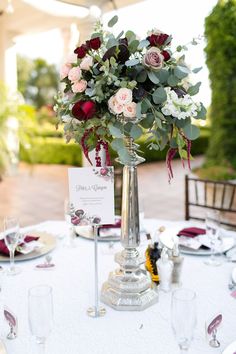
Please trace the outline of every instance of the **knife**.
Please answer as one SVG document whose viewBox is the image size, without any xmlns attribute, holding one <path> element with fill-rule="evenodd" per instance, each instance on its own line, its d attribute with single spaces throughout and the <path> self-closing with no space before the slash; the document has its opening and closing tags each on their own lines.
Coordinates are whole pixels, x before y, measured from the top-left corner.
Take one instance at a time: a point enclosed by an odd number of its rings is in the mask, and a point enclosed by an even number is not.
<svg viewBox="0 0 236 354">
<path fill-rule="evenodd" d="M 1 340 L 0 342 L 0 354 L 7 354 L 7 352 L 4 344 Z"/>
</svg>

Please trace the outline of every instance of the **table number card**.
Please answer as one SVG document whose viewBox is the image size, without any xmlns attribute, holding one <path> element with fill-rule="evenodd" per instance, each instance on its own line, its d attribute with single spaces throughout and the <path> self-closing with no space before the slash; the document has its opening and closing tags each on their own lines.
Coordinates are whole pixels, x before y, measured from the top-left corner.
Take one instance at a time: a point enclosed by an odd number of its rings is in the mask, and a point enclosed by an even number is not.
<svg viewBox="0 0 236 354">
<path fill-rule="evenodd" d="M 69 186 L 69 197 L 75 211 L 75 219 L 77 216 L 79 224 L 85 224 L 94 220 L 96 223 L 103 224 L 113 224 L 115 220 L 114 207 L 114 167 L 85 167 L 81 168 L 68 168 Z"/>
</svg>

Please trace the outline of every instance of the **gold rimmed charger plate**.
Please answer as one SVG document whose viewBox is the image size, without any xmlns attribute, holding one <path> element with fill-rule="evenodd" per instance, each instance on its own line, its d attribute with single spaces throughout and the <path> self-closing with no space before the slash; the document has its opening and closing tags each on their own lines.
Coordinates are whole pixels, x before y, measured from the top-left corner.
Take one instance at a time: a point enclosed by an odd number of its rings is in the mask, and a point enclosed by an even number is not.
<svg viewBox="0 0 236 354">
<path fill-rule="evenodd" d="M 52 251 L 56 246 L 57 242 L 55 236 L 52 235 L 44 232 L 33 231 L 33 230 L 29 232 L 27 232 L 28 235 L 39 236 L 39 241 L 43 243 L 43 247 L 42 247 L 31 252 L 27 254 L 21 254 L 15 255 L 14 261 L 22 261 L 29 260 L 43 256 Z M 9 262 L 9 257 L 2 255 L 0 255 L 0 262 Z"/>
</svg>

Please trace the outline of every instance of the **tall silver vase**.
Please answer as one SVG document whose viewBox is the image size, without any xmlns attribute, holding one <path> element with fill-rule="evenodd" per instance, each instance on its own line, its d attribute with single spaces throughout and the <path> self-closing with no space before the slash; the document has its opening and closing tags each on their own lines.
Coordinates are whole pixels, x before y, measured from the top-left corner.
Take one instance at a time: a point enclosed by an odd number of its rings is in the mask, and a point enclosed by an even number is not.
<svg viewBox="0 0 236 354">
<path fill-rule="evenodd" d="M 123 167 L 123 181 L 122 204 L 122 218 L 121 243 L 124 248 L 121 252 L 115 255 L 115 260 L 120 266 L 118 269 L 110 273 L 108 279 L 103 285 L 101 293 L 101 299 L 104 303 L 117 310 L 126 311 L 133 311 L 142 310 L 150 306 L 158 301 L 158 295 L 152 284 L 150 277 L 144 269 L 140 269 L 145 260 L 144 257 L 139 255 L 137 248 L 140 243 L 139 214 L 138 192 L 137 169 L 137 165 L 145 160 L 138 156 L 136 152 L 138 145 L 134 143 L 132 138 L 125 137 L 125 142 L 130 154 L 130 161 Z"/>
</svg>

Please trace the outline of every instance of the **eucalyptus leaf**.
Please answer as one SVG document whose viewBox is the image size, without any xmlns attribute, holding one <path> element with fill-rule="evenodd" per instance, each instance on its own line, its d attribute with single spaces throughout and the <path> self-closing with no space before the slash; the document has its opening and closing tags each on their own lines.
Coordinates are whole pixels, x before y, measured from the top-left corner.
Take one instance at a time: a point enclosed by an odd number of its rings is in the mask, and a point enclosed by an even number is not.
<svg viewBox="0 0 236 354">
<path fill-rule="evenodd" d="M 165 83 L 167 80 L 169 76 L 169 74 L 168 70 L 162 69 L 158 71 L 157 70 L 156 75 L 159 79 L 160 83 Z"/>
<path fill-rule="evenodd" d="M 155 104 L 159 104 L 165 102 L 167 98 L 167 95 L 165 89 L 162 87 L 160 87 L 156 89 L 152 95 L 153 100 Z"/>
<path fill-rule="evenodd" d="M 176 139 L 177 138 L 171 138 L 170 141 L 170 147 L 173 148 L 177 148 L 178 146 Z"/>
<path fill-rule="evenodd" d="M 190 140 L 194 140 L 198 138 L 200 135 L 200 130 L 197 126 L 190 124 L 186 126 L 183 129 L 183 131 L 187 139 L 188 138 Z"/>
<path fill-rule="evenodd" d="M 119 42 L 118 41 L 115 37 L 112 37 L 108 40 L 107 45 L 107 49 L 112 48 L 110 47 L 118 46 Z"/>
<path fill-rule="evenodd" d="M 114 26 L 118 21 L 118 16 L 116 15 L 110 19 L 108 23 L 108 27 L 110 27 L 110 28 Z"/>
<path fill-rule="evenodd" d="M 97 32 L 96 32 L 91 35 L 91 39 L 99 37 L 99 38 L 102 37 L 101 33 Z"/>
<path fill-rule="evenodd" d="M 141 109 L 141 102 L 138 102 L 136 105 L 136 116 L 139 120 L 140 119 L 142 114 Z"/>
<path fill-rule="evenodd" d="M 159 119 L 156 115 L 155 117 L 155 121 L 159 129 L 160 128 L 161 130 L 162 126 L 162 123 L 160 119 L 160 117 Z"/>
<path fill-rule="evenodd" d="M 149 78 L 154 84 L 158 84 L 159 83 L 159 79 L 156 74 L 152 71 L 148 71 L 147 73 Z"/>
<path fill-rule="evenodd" d="M 124 143 L 123 138 L 116 138 L 112 141 L 111 146 L 114 150 L 119 151 L 120 149 L 124 149 L 125 147 Z"/>
<path fill-rule="evenodd" d="M 193 118 L 200 119 L 206 119 L 207 110 L 206 109 L 202 103 L 201 104 L 201 108 L 196 117 Z"/>
<path fill-rule="evenodd" d="M 127 149 L 125 148 L 126 147 L 122 148 L 118 150 L 118 154 L 120 159 L 123 164 L 127 164 L 131 161 L 131 157 Z"/>
<path fill-rule="evenodd" d="M 136 39 L 136 34 L 132 31 L 128 30 L 130 31 L 127 31 L 125 34 L 126 39 L 127 37 L 129 44 L 132 40 Z"/>
<path fill-rule="evenodd" d="M 117 127 L 116 127 L 112 124 L 108 124 L 108 128 L 111 134 L 112 135 L 117 138 L 122 138 L 123 136 L 122 131 Z"/>
<path fill-rule="evenodd" d="M 151 103 L 146 99 L 144 99 L 143 101 L 142 99 L 141 106 L 141 110 L 144 115 L 148 110 L 150 107 Z"/>
<path fill-rule="evenodd" d="M 133 39 L 133 41 L 129 43 L 129 49 L 130 53 L 135 53 L 139 44 L 139 41 L 135 39 L 134 41 Z"/>
<path fill-rule="evenodd" d="M 188 76 L 190 72 L 190 70 L 186 67 L 178 65 L 179 66 L 176 66 L 174 70 L 174 74 L 178 79 L 182 79 Z"/>
<path fill-rule="evenodd" d="M 137 82 L 138 82 L 142 83 L 146 81 L 147 77 L 147 72 L 144 70 L 143 70 L 139 72 L 136 77 Z"/>
<path fill-rule="evenodd" d="M 174 87 L 175 86 L 179 83 L 179 80 L 175 75 L 171 74 L 167 80 L 167 82 L 170 86 Z"/>
<path fill-rule="evenodd" d="M 140 60 L 139 62 L 139 59 L 129 59 L 131 60 L 127 60 L 125 63 L 125 64 L 127 67 L 131 67 L 136 65 L 139 64 Z"/>
<path fill-rule="evenodd" d="M 118 40 L 123 36 L 124 32 L 123 29 L 116 38 Z"/>
<path fill-rule="evenodd" d="M 197 94 L 199 91 L 200 85 L 201 87 L 201 82 L 199 82 L 189 88 L 187 92 L 188 94 L 192 96 Z"/>
<path fill-rule="evenodd" d="M 197 73 L 201 70 L 202 70 L 202 67 L 199 67 L 195 68 L 191 71 L 196 74 Z"/>
<path fill-rule="evenodd" d="M 141 40 L 139 44 L 137 49 L 140 50 L 144 48 L 145 48 L 150 45 L 150 42 L 146 39 L 142 40 Z"/>
<path fill-rule="evenodd" d="M 137 125 L 134 124 L 131 129 L 130 132 L 130 136 L 135 140 L 142 136 L 143 133 L 142 128 L 141 128 Z"/>
<path fill-rule="evenodd" d="M 152 127 L 154 120 L 154 115 L 152 114 L 148 114 L 147 117 L 146 117 L 140 121 L 140 125 L 144 128 L 147 129 L 151 127 Z"/>
</svg>

